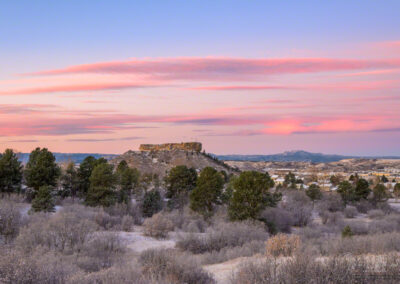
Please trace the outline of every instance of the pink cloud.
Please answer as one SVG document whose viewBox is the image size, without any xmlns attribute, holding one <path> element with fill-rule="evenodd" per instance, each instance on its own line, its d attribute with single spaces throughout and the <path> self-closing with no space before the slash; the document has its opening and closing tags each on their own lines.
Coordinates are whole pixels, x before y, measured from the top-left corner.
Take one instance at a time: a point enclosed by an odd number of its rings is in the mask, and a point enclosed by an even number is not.
<svg viewBox="0 0 400 284">
<path fill-rule="evenodd" d="M 111 83 L 97 82 L 99 83 L 87 84 L 76 84 L 54 86 L 50 86 L 31 88 L 12 90 L 4 91 L 0 91 L 0 95 L 13 95 L 36 94 L 47 93 L 70 92 L 95 91 L 110 90 L 132 89 L 137 88 L 156 87 L 159 85 L 147 84 L 142 84 L 127 82 L 115 83 Z"/>
<path fill-rule="evenodd" d="M 217 91 L 232 91 L 239 90 L 237 91 L 246 90 L 252 90 L 250 91 L 257 90 L 267 90 L 286 89 L 290 89 L 290 87 L 281 86 L 265 85 L 261 86 L 259 85 L 249 86 L 251 85 L 242 86 L 244 85 L 240 85 L 236 86 L 234 85 L 232 86 L 209 86 L 197 87 L 187 88 L 187 89 L 192 90 L 196 90 Z"/>
<path fill-rule="evenodd" d="M 313 58 L 288 58 L 272 59 L 260 58 L 256 59 L 216 57 L 192 58 L 188 58 L 135 59 L 123 61 L 105 62 L 96 63 L 71 66 L 66 68 L 36 72 L 27 75 L 50 75 L 69 74 L 92 73 L 121 74 L 151 74 L 154 76 L 165 76 L 171 78 L 187 78 L 196 79 L 213 78 L 216 74 L 223 75 L 230 75 L 234 74 L 239 75 L 250 75 L 289 74 L 354 70 L 391 68 L 400 68 L 400 60 L 367 60 L 345 59 Z"/>
</svg>

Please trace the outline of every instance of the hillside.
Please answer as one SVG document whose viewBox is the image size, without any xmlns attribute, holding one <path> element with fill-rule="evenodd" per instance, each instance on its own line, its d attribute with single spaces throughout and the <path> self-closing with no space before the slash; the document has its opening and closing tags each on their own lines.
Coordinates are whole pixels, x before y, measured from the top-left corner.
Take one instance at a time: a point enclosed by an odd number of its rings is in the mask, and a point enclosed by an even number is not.
<svg viewBox="0 0 400 284">
<path fill-rule="evenodd" d="M 200 170 L 208 166 L 212 167 L 220 171 L 224 170 L 228 173 L 234 172 L 234 169 L 210 155 L 201 152 L 193 151 L 188 151 L 177 149 L 172 150 L 150 151 L 129 151 L 111 160 L 114 165 L 117 165 L 120 161 L 125 160 L 131 168 L 132 167 L 137 168 L 142 173 L 149 173 L 156 174 L 160 177 L 162 177 L 172 168 L 179 165 L 184 165 L 188 167 L 192 167 Z"/>
</svg>

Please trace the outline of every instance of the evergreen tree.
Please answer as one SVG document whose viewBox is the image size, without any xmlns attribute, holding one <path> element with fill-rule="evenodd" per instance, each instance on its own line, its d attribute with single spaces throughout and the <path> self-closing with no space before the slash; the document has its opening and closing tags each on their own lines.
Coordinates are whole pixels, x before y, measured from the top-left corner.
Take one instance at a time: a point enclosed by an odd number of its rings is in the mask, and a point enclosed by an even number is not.
<svg viewBox="0 0 400 284">
<path fill-rule="evenodd" d="M 211 217 L 215 205 L 221 202 L 220 198 L 222 193 L 222 190 L 224 182 L 222 175 L 218 171 L 211 167 L 205 167 L 201 172 L 197 181 L 196 187 L 191 191 L 190 196 L 190 207 L 192 210 L 201 214 L 206 218 Z"/>
<path fill-rule="evenodd" d="M 101 158 L 97 160 L 92 156 L 87 156 L 80 165 L 77 175 L 78 175 L 79 185 L 79 190 L 82 197 L 86 197 L 86 195 L 89 189 L 90 185 L 90 177 L 95 166 L 102 163 L 107 163 L 106 159 Z"/>
<path fill-rule="evenodd" d="M 73 162 L 69 162 L 64 172 L 61 177 L 61 182 L 62 190 L 61 195 L 64 197 L 70 196 L 75 199 L 79 185 L 79 181 L 77 172 L 75 168 L 75 164 Z"/>
<path fill-rule="evenodd" d="M 372 200 L 375 204 L 378 203 L 386 201 L 388 199 L 389 195 L 388 195 L 386 187 L 381 183 L 379 183 L 374 187 L 372 193 L 373 191 L 373 196 Z"/>
<path fill-rule="evenodd" d="M 386 183 L 389 182 L 388 178 L 384 175 L 382 175 L 381 180 L 382 183 Z"/>
<path fill-rule="evenodd" d="M 189 193 L 196 185 L 197 177 L 197 173 L 195 169 L 189 168 L 183 165 L 175 167 L 171 169 L 169 173 L 164 180 L 166 185 L 166 197 L 170 199 L 167 205 L 172 208 L 183 208 L 187 201 Z"/>
<path fill-rule="evenodd" d="M 240 174 L 238 178 L 233 180 L 233 190 L 232 197 L 229 203 L 228 209 L 228 213 L 231 220 L 257 219 L 259 217 L 259 213 L 268 206 L 276 206 L 277 202 L 281 199 L 281 194 L 277 193 L 271 194 L 269 190 L 271 183 L 268 175 L 254 171 L 245 171 Z"/>
<path fill-rule="evenodd" d="M 9 194 L 13 192 L 19 192 L 21 187 L 22 177 L 22 166 L 13 150 L 7 148 L 0 159 L 0 191 L 2 194 L 7 193 Z"/>
<path fill-rule="evenodd" d="M 55 187 L 57 184 L 57 180 L 60 175 L 60 169 L 56 163 L 55 156 L 46 148 L 41 149 L 39 147 L 34 150 L 30 154 L 28 163 L 26 164 L 25 171 L 25 177 L 27 186 L 33 188 L 37 192 L 41 186 L 50 186 Z"/>
<path fill-rule="evenodd" d="M 131 195 L 133 190 L 138 186 L 139 180 L 139 172 L 137 169 L 133 169 L 129 167 L 125 160 L 122 160 L 119 164 L 116 171 L 117 181 L 119 188 L 119 202 L 121 202 L 128 203 L 131 199 Z"/>
<path fill-rule="evenodd" d="M 105 163 L 101 163 L 95 166 L 90 177 L 90 186 L 86 198 L 85 203 L 90 206 L 102 206 L 107 207 L 112 205 L 116 203 L 117 199 L 115 188 L 116 179 L 114 174 L 112 165 Z"/>
<path fill-rule="evenodd" d="M 353 201 L 355 197 L 355 193 L 354 188 L 350 182 L 348 181 L 343 181 L 339 184 L 337 192 L 338 190 L 338 192 L 341 196 L 344 203 L 346 204 L 349 202 Z"/>
<path fill-rule="evenodd" d="M 142 206 L 142 210 L 143 216 L 147 217 L 151 217 L 155 214 L 162 210 L 162 199 L 159 191 L 157 190 L 153 190 L 145 193 Z"/>
<path fill-rule="evenodd" d="M 318 199 L 321 199 L 322 195 L 322 193 L 319 186 L 316 184 L 311 184 L 307 190 L 305 192 L 306 194 L 313 202 Z"/>
<path fill-rule="evenodd" d="M 53 212 L 56 210 L 55 209 L 50 186 L 45 185 L 40 187 L 35 197 L 32 201 L 32 210 L 35 212 L 43 211 L 44 212 Z"/>
<path fill-rule="evenodd" d="M 362 199 L 367 199 L 370 192 L 371 192 L 368 181 L 362 178 L 361 178 L 357 180 L 356 185 L 354 191 L 354 198 L 357 202 L 358 201 Z"/>
<path fill-rule="evenodd" d="M 286 188 L 288 187 L 292 189 L 295 189 L 296 187 L 296 179 L 295 175 L 291 172 L 289 172 L 289 173 L 285 175 L 284 180 L 283 186 Z"/>
</svg>

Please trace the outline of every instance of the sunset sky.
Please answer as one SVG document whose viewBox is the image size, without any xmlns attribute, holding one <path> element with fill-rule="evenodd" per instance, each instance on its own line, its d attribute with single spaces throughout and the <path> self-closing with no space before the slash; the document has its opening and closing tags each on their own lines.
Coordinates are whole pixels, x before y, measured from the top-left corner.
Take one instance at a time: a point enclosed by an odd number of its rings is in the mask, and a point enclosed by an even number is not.
<svg viewBox="0 0 400 284">
<path fill-rule="evenodd" d="M 218 154 L 267 154 L 299 149 L 315 152 L 360 155 L 400 155 L 400 1 L 190 1 L 45 1 L 0 1 L 0 151 L 9 147 L 26 153 L 39 146 L 58 152 L 122 153 L 130 149 L 136 150 L 141 143 L 157 143 L 191 141 L 201 141 L 206 151 Z"/>
</svg>

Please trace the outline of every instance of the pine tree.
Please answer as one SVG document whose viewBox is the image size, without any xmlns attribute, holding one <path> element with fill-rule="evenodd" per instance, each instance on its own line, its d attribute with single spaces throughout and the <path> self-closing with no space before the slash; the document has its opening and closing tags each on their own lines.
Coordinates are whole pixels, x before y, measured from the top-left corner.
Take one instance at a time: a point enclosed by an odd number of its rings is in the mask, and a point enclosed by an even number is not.
<svg viewBox="0 0 400 284">
<path fill-rule="evenodd" d="M 349 238 L 353 236 L 353 233 L 350 226 L 348 224 L 347 227 L 346 225 L 342 231 L 342 238 Z"/>
<path fill-rule="evenodd" d="M 305 192 L 306 194 L 313 202 L 318 199 L 321 199 L 322 195 L 322 193 L 319 186 L 316 184 L 311 184 L 307 190 Z"/>
<path fill-rule="evenodd" d="M 143 200 L 142 207 L 142 212 L 144 217 L 151 217 L 155 214 L 162 210 L 162 199 L 159 191 L 157 190 L 153 190 L 145 193 Z"/>
<path fill-rule="evenodd" d="M 100 163 L 99 165 L 95 166 L 90 177 L 90 186 L 86 198 L 85 203 L 90 206 L 102 206 L 107 207 L 115 204 L 117 200 L 117 196 L 115 190 L 116 179 L 114 174 L 112 165 L 105 163 Z"/>
<path fill-rule="evenodd" d="M 271 183 L 268 175 L 254 171 L 245 171 L 240 174 L 238 178 L 234 179 L 233 184 L 233 190 L 232 197 L 229 203 L 228 209 L 228 213 L 231 220 L 258 219 L 260 212 L 268 206 L 276 206 L 278 201 L 281 200 L 281 194 L 277 193 L 271 194 L 269 190 Z"/>
<path fill-rule="evenodd" d="M 43 211 L 44 212 L 54 212 L 55 210 L 54 204 L 51 192 L 51 187 L 49 186 L 41 186 L 38 191 L 35 197 L 32 201 L 32 210 L 35 212 Z"/>
<path fill-rule="evenodd" d="M 55 156 L 46 148 L 37 148 L 31 152 L 28 163 L 26 164 L 25 173 L 25 177 L 27 186 L 33 188 L 37 192 L 41 186 L 51 186 L 55 187 L 57 184 L 57 180 L 60 174 L 60 169 L 56 163 Z"/>
<path fill-rule="evenodd" d="M 9 194 L 13 192 L 19 192 L 21 186 L 22 178 L 22 166 L 13 150 L 7 148 L 1 156 L 0 161 L 0 191 L 2 194 L 7 193 Z"/>
<path fill-rule="evenodd" d="M 164 180 L 166 185 L 166 197 L 170 199 L 167 205 L 171 208 L 182 208 L 187 202 L 188 197 L 191 190 L 193 190 L 196 185 L 197 177 L 197 173 L 195 169 L 189 168 L 183 165 L 175 167 L 171 169 L 169 173 Z"/>
<path fill-rule="evenodd" d="M 192 210 L 201 214 L 206 218 L 212 217 L 213 210 L 215 205 L 220 203 L 222 201 L 220 199 L 224 182 L 222 175 L 218 171 L 211 167 L 205 167 L 201 172 L 199 177 L 195 188 L 190 194 L 190 207 Z"/>
</svg>

